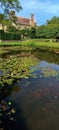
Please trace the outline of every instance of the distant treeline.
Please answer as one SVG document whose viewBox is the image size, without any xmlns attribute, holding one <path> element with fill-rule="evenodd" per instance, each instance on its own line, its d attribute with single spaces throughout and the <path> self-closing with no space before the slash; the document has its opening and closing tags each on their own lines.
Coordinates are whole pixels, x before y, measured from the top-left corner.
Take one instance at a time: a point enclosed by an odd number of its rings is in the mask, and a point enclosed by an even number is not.
<svg viewBox="0 0 59 130">
<path fill-rule="evenodd" d="M 34 38 L 32 37 L 41 38 L 49 38 L 47 39 L 51 38 L 54 39 L 59 38 L 59 17 L 54 16 L 51 20 L 47 20 L 45 25 L 42 25 L 35 29 L 31 29 L 31 37 Z"/>
</svg>

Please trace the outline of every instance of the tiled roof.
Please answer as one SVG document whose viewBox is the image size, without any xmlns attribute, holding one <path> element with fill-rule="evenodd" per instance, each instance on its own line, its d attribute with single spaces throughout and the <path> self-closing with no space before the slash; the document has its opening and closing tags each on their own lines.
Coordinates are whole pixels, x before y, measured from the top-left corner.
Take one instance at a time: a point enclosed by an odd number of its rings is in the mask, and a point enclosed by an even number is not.
<svg viewBox="0 0 59 130">
<path fill-rule="evenodd" d="M 27 18 L 17 17 L 17 24 L 28 25 L 30 25 L 30 19 Z"/>
</svg>

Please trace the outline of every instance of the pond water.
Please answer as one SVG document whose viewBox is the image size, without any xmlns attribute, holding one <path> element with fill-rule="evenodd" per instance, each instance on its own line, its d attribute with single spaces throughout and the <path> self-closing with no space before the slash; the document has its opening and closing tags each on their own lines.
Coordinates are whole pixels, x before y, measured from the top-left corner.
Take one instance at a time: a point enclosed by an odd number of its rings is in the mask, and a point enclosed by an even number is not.
<svg viewBox="0 0 59 130">
<path fill-rule="evenodd" d="M 18 53 L 14 54 L 16 53 L 11 54 L 10 52 L 5 54 L 3 53 L 0 59 L 0 81 L 1 87 L 0 92 L 1 98 L 0 113 L 1 121 L 0 119 L 1 128 L 4 130 L 45 130 L 59 130 L 59 54 L 56 54 L 48 52 L 43 52 L 39 50 L 32 52 L 31 51 L 28 56 L 28 53 L 29 52 L 22 52 L 21 56 L 18 49 Z"/>
</svg>

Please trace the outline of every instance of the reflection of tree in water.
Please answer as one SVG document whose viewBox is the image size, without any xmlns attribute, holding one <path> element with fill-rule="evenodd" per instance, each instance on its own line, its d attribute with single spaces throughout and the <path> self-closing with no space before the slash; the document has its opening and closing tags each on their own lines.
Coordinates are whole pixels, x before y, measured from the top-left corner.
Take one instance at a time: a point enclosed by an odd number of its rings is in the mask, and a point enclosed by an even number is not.
<svg viewBox="0 0 59 130">
<path fill-rule="evenodd" d="M 2 120 L 1 124 L 1 128 L 3 128 L 3 130 L 10 130 L 8 129 L 13 130 L 17 130 L 15 129 L 20 130 L 27 130 L 27 127 L 25 122 L 26 122 L 24 117 L 22 115 L 22 110 L 21 112 L 20 108 L 17 108 L 16 110 L 16 106 L 17 104 L 12 102 L 12 100 L 11 102 L 9 98 L 8 100 L 10 101 L 5 101 L 8 99 L 4 99 L 6 100 L 2 101 L 1 106 L 1 115 L 2 113 L 1 122 Z M 2 106 L 3 104 L 3 108 Z M 8 102 L 9 102 L 9 103 L 8 104 Z M 17 107 L 18 107 L 18 106 L 17 105 Z"/>
<path fill-rule="evenodd" d="M 21 58 L 17 57 L 13 56 L 14 57 L 11 57 L 7 59 L 2 59 L 1 57 L 0 68 L 1 71 L 0 76 L 0 95 L 1 99 L 0 100 L 1 104 L 0 106 L 1 110 L 0 112 L 1 118 L 0 125 L 1 123 L 1 128 L 4 128 L 4 130 L 17 130 L 15 129 L 22 130 L 27 130 L 25 120 L 23 116 L 22 117 L 22 113 L 20 109 L 20 108 L 17 107 L 19 106 L 8 98 L 11 95 L 12 91 L 18 91 L 18 87 L 17 90 L 14 86 L 16 82 L 17 85 L 18 80 L 20 83 L 20 79 L 23 78 L 28 78 L 30 74 L 30 70 L 29 68 L 37 63 L 37 61 L 33 60 L 33 57 L 22 57 L 24 58 L 20 57 Z"/>
<path fill-rule="evenodd" d="M 2 71 L 4 71 L 4 76 L 3 74 L 1 79 L 0 79 L 2 82 L 2 87 L 0 87 L 0 102 L 1 100 L 0 109 L 0 114 L 1 122 L 0 120 L 1 128 L 4 130 L 28 130 L 26 123 L 26 121 L 22 114 L 22 112 L 18 106 L 19 105 L 14 102 L 14 101 L 9 99 L 8 97 L 11 95 L 12 91 L 18 91 L 18 87 L 16 90 L 12 84 L 13 81 L 16 80 L 16 82 L 21 78 L 28 78 L 28 76 L 32 76 L 30 74 L 30 66 L 32 66 L 36 65 L 37 61 L 34 57 L 25 57 L 21 58 L 17 57 L 10 57 L 10 58 L 5 60 L 1 60 L 0 65 Z M 59 64 L 59 55 L 57 55 L 53 53 L 36 50 L 35 53 L 35 57 L 39 58 L 39 59 L 48 61 L 50 63 L 55 63 Z M 40 91 L 36 92 L 33 92 L 32 95 L 33 97 L 37 97 L 40 98 L 41 104 L 40 102 L 40 106 L 41 106 L 45 109 L 43 106 L 49 101 L 51 100 L 50 97 L 52 96 L 48 95 L 49 97 L 48 99 L 46 95 L 45 97 L 45 94 L 49 94 L 49 91 L 46 89 L 44 89 L 43 95 L 41 98 L 42 93 L 41 95 Z M 9 73 L 6 73 L 6 69 L 7 71 Z M 9 71 L 7 70 L 10 69 Z M 45 72 L 47 71 L 42 71 Z M 56 95 L 55 98 L 57 97 Z M 17 80 L 16 78 L 17 76 Z M 3 81 L 2 79 L 3 77 Z"/>
<path fill-rule="evenodd" d="M 37 49 L 35 49 L 34 53 L 36 57 L 40 59 L 40 60 L 44 60 L 48 62 L 49 63 L 54 63 L 59 65 L 59 54 L 54 53 L 51 49 L 51 52 L 50 50 L 46 51 L 48 50 L 43 51 L 45 50 L 43 49 L 40 50 L 38 47 Z"/>
<path fill-rule="evenodd" d="M 14 87 L 9 86 L 5 87 L 4 85 L 4 89 L 1 90 L 1 93 L 3 94 L 0 95 L 1 99 L 0 100 L 1 101 L 0 108 L 0 128 L 3 130 L 17 130 L 15 129 L 20 130 L 27 130 L 26 122 L 25 119 L 22 115 L 22 111 L 21 111 L 19 106 L 18 108 L 18 106 L 14 101 L 7 97 L 10 96 L 11 92 L 12 94 L 13 88 Z"/>
</svg>

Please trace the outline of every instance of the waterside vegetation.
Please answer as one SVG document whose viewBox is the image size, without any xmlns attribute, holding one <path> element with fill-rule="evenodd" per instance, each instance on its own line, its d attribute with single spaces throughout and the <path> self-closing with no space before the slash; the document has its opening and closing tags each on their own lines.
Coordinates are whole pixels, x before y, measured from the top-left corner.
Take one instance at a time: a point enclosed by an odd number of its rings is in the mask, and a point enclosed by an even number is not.
<svg viewBox="0 0 59 130">
<path fill-rule="evenodd" d="M 47 39 L 46 40 L 44 39 L 28 39 L 30 40 L 18 41 L 20 42 L 16 41 L 7 41 L 3 42 L 5 41 L 0 42 L 0 48 L 5 46 L 19 46 L 20 48 L 20 46 L 24 48 L 24 47 L 31 47 L 32 49 L 35 48 L 46 49 L 50 50 L 48 49 L 52 50 L 50 49 L 55 50 L 55 48 L 57 53 L 59 50 L 59 43 L 55 41 L 56 42 L 52 41 L 52 42 Z M 29 48 L 25 48 L 27 49 Z M 0 49 L 0 50 L 1 50 L 2 49 Z"/>
</svg>

